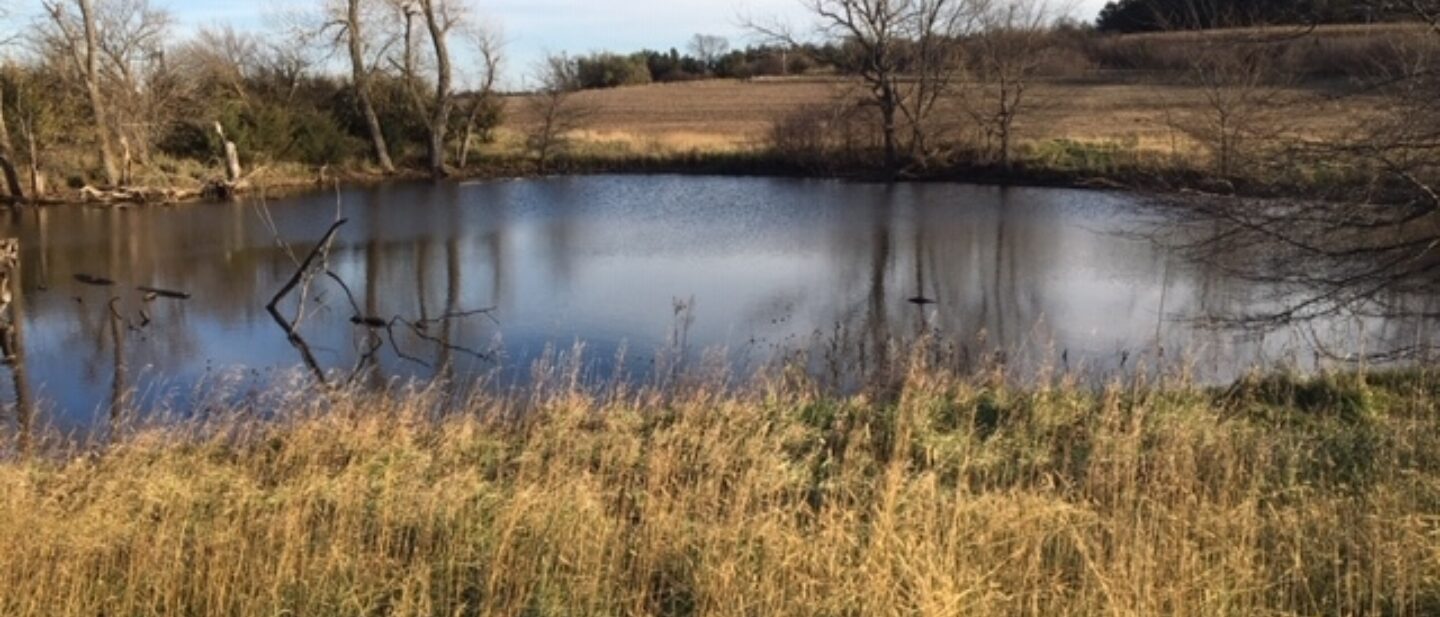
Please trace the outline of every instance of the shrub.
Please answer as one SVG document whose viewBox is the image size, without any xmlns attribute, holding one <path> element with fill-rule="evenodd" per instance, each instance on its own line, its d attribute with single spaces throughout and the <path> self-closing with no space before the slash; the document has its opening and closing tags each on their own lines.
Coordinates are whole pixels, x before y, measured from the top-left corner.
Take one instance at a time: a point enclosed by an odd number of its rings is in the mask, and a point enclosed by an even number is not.
<svg viewBox="0 0 1440 617">
<path fill-rule="evenodd" d="M 339 162 L 361 149 L 358 140 L 344 131 L 336 121 L 327 114 L 311 109 L 295 108 L 276 103 L 257 103 L 250 105 L 230 105 L 223 113 L 220 121 L 230 139 L 235 142 L 242 156 L 252 164 L 258 160 L 285 160 L 317 165 Z M 211 144 L 210 152 L 218 152 L 218 146 Z M 193 132 L 189 140 L 193 146 Z"/>
</svg>

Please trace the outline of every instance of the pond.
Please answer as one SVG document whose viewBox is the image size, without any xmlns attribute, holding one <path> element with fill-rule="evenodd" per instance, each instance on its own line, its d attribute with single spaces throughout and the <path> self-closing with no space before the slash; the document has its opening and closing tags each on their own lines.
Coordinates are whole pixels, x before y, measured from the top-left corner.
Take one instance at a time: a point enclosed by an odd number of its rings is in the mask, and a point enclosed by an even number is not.
<svg viewBox="0 0 1440 617">
<path fill-rule="evenodd" d="M 760 178 L 598 176 L 457 183 L 404 183 L 272 200 L 157 208 L 53 208 L 27 211 L 0 222 L 0 236 L 22 239 L 23 323 L 28 379 L 49 425 L 86 427 L 105 414 L 113 385 L 117 338 L 110 306 L 118 316 L 121 356 L 140 407 L 180 406 L 199 384 L 239 379 L 257 382 L 302 367 L 301 355 L 265 307 L 338 215 L 345 217 L 329 255 L 328 265 L 354 296 L 322 276 L 306 288 L 299 331 L 322 371 L 347 373 L 373 355 L 372 371 L 387 378 L 426 377 L 445 364 L 462 376 L 488 375 L 498 383 L 523 383 L 530 365 L 550 349 L 568 350 L 582 342 L 592 370 L 644 375 L 666 351 L 694 355 L 718 349 L 738 370 L 764 362 L 778 352 L 815 348 L 835 339 L 880 341 L 932 334 L 976 349 L 1004 351 L 1015 365 L 1056 366 L 1104 377 L 1142 366 L 1188 371 L 1206 381 L 1228 380 L 1255 366 L 1315 366 L 1319 341 L 1330 349 L 1372 348 L 1417 335 L 1416 325 L 1340 319 L 1260 332 L 1206 326 L 1204 318 L 1275 300 L 1261 285 L 1186 261 L 1139 233 L 1158 222 L 1139 197 L 1105 192 L 934 184 L 879 184 Z M 351 323 L 356 314 L 393 325 L 387 332 Z M 146 294 L 141 286 L 184 292 L 188 300 Z M 297 318 L 297 294 L 281 305 L 287 320 Z"/>
</svg>

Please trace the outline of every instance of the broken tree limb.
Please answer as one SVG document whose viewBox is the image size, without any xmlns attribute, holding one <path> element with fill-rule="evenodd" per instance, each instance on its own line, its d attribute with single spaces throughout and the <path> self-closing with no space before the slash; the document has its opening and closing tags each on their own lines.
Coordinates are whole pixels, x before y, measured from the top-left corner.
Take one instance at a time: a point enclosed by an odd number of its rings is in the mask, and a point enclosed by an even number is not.
<svg viewBox="0 0 1440 617">
<path fill-rule="evenodd" d="M 224 178 L 209 180 L 199 192 L 200 196 L 208 199 L 223 200 L 230 200 L 250 187 L 249 177 L 243 173 L 237 145 L 226 136 L 223 125 L 217 121 L 214 125 L 214 129 L 220 140 L 221 146 L 221 163 L 224 169 Z M 252 176 L 258 169 L 251 172 Z"/>
<path fill-rule="evenodd" d="M 329 246 L 339 229 L 349 221 L 343 218 L 334 222 L 322 237 L 320 241 L 302 262 L 297 270 L 275 296 L 274 296 L 266 309 L 275 310 L 279 303 L 299 285 L 318 260 L 328 253 Z"/>
<path fill-rule="evenodd" d="M 279 308 L 279 304 L 305 280 L 317 263 L 327 255 L 332 242 L 341 227 L 347 223 L 347 219 L 336 220 L 322 237 L 320 241 L 301 263 L 295 272 L 265 307 L 272 317 L 285 332 L 289 341 L 300 353 L 304 362 L 322 385 L 329 385 L 324 372 L 315 358 L 308 344 L 299 333 L 295 325 L 284 317 Z"/>
<path fill-rule="evenodd" d="M 238 149 L 234 142 L 230 141 L 225 134 L 223 126 L 218 120 L 214 125 L 217 134 L 221 141 L 223 152 L 226 175 L 226 179 L 231 183 L 235 183 L 240 181 L 242 177 L 242 170 L 239 159 Z"/>
</svg>

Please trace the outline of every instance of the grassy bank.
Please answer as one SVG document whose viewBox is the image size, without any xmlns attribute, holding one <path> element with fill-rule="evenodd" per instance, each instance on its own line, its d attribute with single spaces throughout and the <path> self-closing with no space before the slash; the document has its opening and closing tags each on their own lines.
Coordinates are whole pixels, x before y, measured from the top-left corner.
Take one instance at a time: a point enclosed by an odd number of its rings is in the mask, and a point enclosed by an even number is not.
<svg viewBox="0 0 1440 617">
<path fill-rule="evenodd" d="M 561 379 L 514 399 L 472 398 L 457 404 L 425 392 L 341 395 L 323 403 L 277 402 L 278 422 L 136 431 L 100 453 L 53 448 L 27 461 L 0 464 L 0 615 L 1124 615 L 1427 615 L 1440 610 L 1440 432 L 1436 406 L 1440 380 L 1420 375 L 1252 380 L 1225 390 L 1134 384 L 1094 392 L 1060 383 L 1020 390 L 916 364 L 890 388 L 851 397 L 827 397 L 797 374 L 783 371 L 727 393 L 709 384 L 580 392 Z"/>
</svg>

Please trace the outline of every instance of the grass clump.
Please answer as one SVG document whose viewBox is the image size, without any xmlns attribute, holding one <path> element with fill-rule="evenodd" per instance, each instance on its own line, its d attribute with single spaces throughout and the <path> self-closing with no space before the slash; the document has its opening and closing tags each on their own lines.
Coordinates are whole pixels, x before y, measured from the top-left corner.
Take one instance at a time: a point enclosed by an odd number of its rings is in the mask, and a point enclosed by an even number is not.
<svg viewBox="0 0 1440 617">
<path fill-rule="evenodd" d="M 58 447 L 30 458 L 0 461 L 0 615 L 1097 615 L 1425 615 L 1440 607 L 1440 431 L 1430 379 L 1420 374 L 1375 378 L 1255 379 L 1223 392 L 1184 386 L 1089 389 L 1058 383 L 1023 389 L 918 365 L 885 389 L 835 397 L 793 376 L 734 389 L 692 384 L 663 389 L 539 387 L 521 397 L 456 399 L 429 391 L 358 392 L 288 405 L 275 420 L 135 431 L 99 452 Z"/>
</svg>

